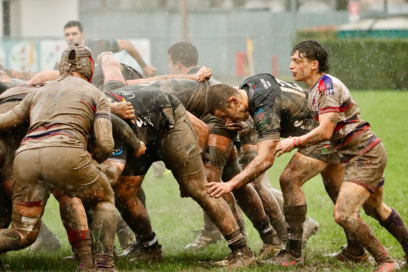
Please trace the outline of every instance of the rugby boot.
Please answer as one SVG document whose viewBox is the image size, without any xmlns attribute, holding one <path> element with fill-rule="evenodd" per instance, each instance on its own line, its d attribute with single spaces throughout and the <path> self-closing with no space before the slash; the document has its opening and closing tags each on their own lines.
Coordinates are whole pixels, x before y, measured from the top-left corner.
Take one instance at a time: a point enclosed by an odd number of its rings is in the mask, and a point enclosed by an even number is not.
<svg viewBox="0 0 408 272">
<path fill-rule="evenodd" d="M 218 242 L 223 240 L 223 237 L 219 230 L 210 231 L 206 230 L 201 230 L 197 231 L 193 231 L 199 233 L 198 237 L 192 242 L 185 247 L 186 250 L 190 250 L 195 251 L 203 249 L 210 245 L 210 244 L 214 244 Z"/>
<path fill-rule="evenodd" d="M 284 248 L 283 244 L 275 244 L 277 245 L 269 244 L 263 244 L 263 246 L 260 250 L 256 259 L 259 260 L 266 260 L 271 258 L 275 256 L 280 250 Z"/>
<path fill-rule="evenodd" d="M 132 262 L 159 262 L 163 260 L 163 253 L 161 248 L 162 248 L 160 244 L 153 245 L 155 246 L 145 248 L 140 245 L 137 245 L 138 249 L 133 250 L 132 257 L 134 257 L 129 260 Z"/>
<path fill-rule="evenodd" d="M 358 256 L 355 256 L 348 252 L 347 249 L 347 245 L 340 247 L 341 252 L 335 253 L 325 255 L 325 256 L 334 258 L 341 262 L 353 262 L 351 263 L 367 262 L 369 259 L 369 255 L 365 251 L 362 255 Z"/>
<path fill-rule="evenodd" d="M 305 247 L 310 237 L 315 234 L 319 231 L 319 224 L 314 220 L 309 217 L 307 217 L 303 225 L 302 244 L 303 247 Z"/>
<path fill-rule="evenodd" d="M 114 263 L 114 254 L 104 253 L 97 253 L 95 256 L 95 258 L 97 269 L 98 272 L 116 272 L 119 271 L 115 268 Z"/>
<path fill-rule="evenodd" d="M 304 265 L 304 257 L 302 256 L 298 258 L 295 257 L 286 250 L 284 249 L 278 252 L 276 256 L 269 261 L 266 261 L 266 263 L 272 263 L 277 266 L 300 266 Z"/>
<path fill-rule="evenodd" d="M 234 257 L 234 255 L 233 251 L 230 251 L 224 260 L 215 262 L 214 264 L 218 266 L 224 267 L 230 262 L 231 262 Z"/>
<path fill-rule="evenodd" d="M 42 222 L 38 236 L 36 240 L 27 250 L 39 252 L 40 251 L 49 251 L 47 252 L 55 251 L 59 250 L 61 247 L 61 242 L 57 236 L 51 232 L 47 226 Z"/>
<path fill-rule="evenodd" d="M 400 267 L 396 261 L 395 261 L 391 263 L 387 262 L 378 263 L 374 268 L 373 272 L 386 272 L 399 271 L 400 269 Z"/>
<path fill-rule="evenodd" d="M 132 245 L 125 249 L 123 249 L 122 253 L 117 256 L 119 259 L 126 258 L 133 258 L 138 255 L 139 255 L 141 250 L 141 246 L 138 244 L 136 243 Z"/>
<path fill-rule="evenodd" d="M 250 266 L 255 264 L 256 260 L 253 254 L 253 253 L 249 247 L 244 247 L 232 251 L 233 255 L 229 262 L 227 264 L 225 268 L 228 270 L 232 270 Z"/>
<path fill-rule="evenodd" d="M 119 221 L 118 219 L 118 223 L 117 232 L 116 232 L 122 251 L 123 252 L 128 251 L 133 245 L 137 243 L 135 234 L 133 232 L 123 219 L 120 217 Z"/>
</svg>

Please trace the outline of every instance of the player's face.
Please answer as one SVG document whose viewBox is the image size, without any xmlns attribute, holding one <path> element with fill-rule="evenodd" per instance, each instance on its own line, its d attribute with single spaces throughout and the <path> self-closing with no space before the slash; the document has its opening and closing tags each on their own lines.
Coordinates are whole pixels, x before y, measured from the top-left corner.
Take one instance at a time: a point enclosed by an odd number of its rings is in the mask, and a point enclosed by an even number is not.
<svg viewBox="0 0 408 272">
<path fill-rule="evenodd" d="M 224 111 L 219 110 L 215 111 L 214 116 L 215 116 L 223 120 L 227 123 L 235 123 L 247 120 L 249 116 L 249 114 L 247 110 L 243 104 L 238 101 L 234 101 L 236 102 L 230 102 L 230 106 Z"/>
<path fill-rule="evenodd" d="M 169 66 L 169 70 L 170 74 L 180 74 L 180 71 L 178 66 L 177 63 L 174 63 L 173 60 L 172 60 L 170 55 L 168 55 Z"/>
<path fill-rule="evenodd" d="M 295 51 L 291 58 L 291 62 L 289 67 L 293 77 L 295 81 L 304 81 L 312 75 L 312 70 L 313 62 L 309 62 L 306 58 L 301 56 L 298 51 Z"/>
<path fill-rule="evenodd" d="M 66 41 L 68 45 L 73 45 L 77 43 L 80 44 L 82 44 L 83 40 L 83 34 L 76 25 L 72 27 L 66 28 L 64 31 L 64 36 Z"/>
</svg>

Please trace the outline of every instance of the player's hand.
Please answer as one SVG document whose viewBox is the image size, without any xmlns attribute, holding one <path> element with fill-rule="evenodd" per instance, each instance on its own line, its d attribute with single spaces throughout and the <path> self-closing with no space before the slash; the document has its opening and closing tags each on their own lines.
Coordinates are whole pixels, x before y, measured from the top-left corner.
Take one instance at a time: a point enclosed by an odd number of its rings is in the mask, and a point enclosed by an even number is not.
<svg viewBox="0 0 408 272">
<path fill-rule="evenodd" d="M 211 197 L 215 197 L 218 198 L 224 194 L 227 194 L 231 192 L 233 188 L 232 187 L 232 186 L 227 183 L 217 182 L 212 182 L 207 185 L 207 188 L 208 186 L 207 192 Z"/>
<path fill-rule="evenodd" d="M 248 123 L 241 121 L 243 122 L 237 122 L 227 121 L 225 125 L 228 130 L 230 130 L 239 131 L 237 132 L 241 135 L 244 135 L 250 132 L 251 129 Z"/>
<path fill-rule="evenodd" d="M 97 61 L 102 62 L 102 59 L 104 55 L 112 55 L 114 54 L 110 51 L 106 51 L 108 52 L 103 52 L 98 55 L 97 57 Z"/>
<path fill-rule="evenodd" d="M 142 69 L 145 76 L 147 77 L 151 77 L 155 76 L 157 69 L 154 67 L 150 65 L 147 65 Z"/>
<path fill-rule="evenodd" d="M 212 76 L 212 70 L 204 66 L 195 74 L 195 80 L 199 82 L 203 82 L 208 79 Z"/>
<path fill-rule="evenodd" d="M 141 141 L 140 142 L 141 146 L 140 147 L 134 154 L 136 157 L 140 157 L 144 154 L 145 154 L 147 148 L 146 148 L 145 144 Z"/>
<path fill-rule="evenodd" d="M 131 103 L 123 101 L 124 102 L 119 102 L 111 103 L 111 112 L 120 118 L 126 120 L 131 120 L 131 122 L 134 121 L 135 117 L 135 114 L 134 109 Z"/>
<path fill-rule="evenodd" d="M 294 149 L 294 143 L 292 138 L 290 137 L 287 139 L 283 140 L 279 142 L 275 150 L 275 155 L 278 157 L 280 157 L 282 154 L 290 152 Z"/>
</svg>

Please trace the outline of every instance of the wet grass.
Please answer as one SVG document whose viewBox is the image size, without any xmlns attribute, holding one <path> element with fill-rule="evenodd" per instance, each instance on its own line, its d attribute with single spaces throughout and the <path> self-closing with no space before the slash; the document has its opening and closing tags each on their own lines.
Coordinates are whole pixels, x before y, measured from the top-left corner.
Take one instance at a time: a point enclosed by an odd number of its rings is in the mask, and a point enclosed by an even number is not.
<svg viewBox="0 0 408 272">
<path fill-rule="evenodd" d="M 147 264 L 131 263 L 127 261 L 117 261 L 117 266 L 120 271 L 213 271 L 224 270 L 207 265 L 199 260 L 222 260 L 229 250 L 224 242 L 213 245 L 201 252 L 193 253 L 184 251 L 184 246 L 193 240 L 194 236 L 190 231 L 202 228 L 202 214 L 197 204 L 190 199 L 180 199 L 178 186 L 172 176 L 168 175 L 161 179 L 152 179 L 149 174 L 144 183 L 148 209 L 150 213 L 153 226 L 163 247 L 165 258 L 161 264 Z M 387 149 L 389 160 L 386 172 L 385 194 L 384 199 L 388 205 L 397 209 L 408 224 L 408 179 L 407 175 L 408 163 L 408 147 L 407 143 L 408 129 L 408 92 L 377 91 L 375 92 L 354 92 L 353 96 L 360 106 L 363 117 L 371 123 L 372 129 L 383 141 Z M 372 265 L 363 266 L 338 263 L 322 255 L 327 253 L 337 251 L 341 245 L 345 245 L 345 238 L 342 229 L 333 222 L 332 211 L 333 205 L 326 194 L 319 176 L 307 182 L 304 188 L 308 203 L 308 215 L 320 222 L 320 230 L 317 235 L 312 237 L 304 251 L 306 255 L 306 263 L 304 267 L 283 269 L 270 266 L 256 267 L 249 269 L 253 271 L 372 271 Z M 51 229 L 59 236 L 63 243 L 62 249 L 52 253 L 34 254 L 25 250 L 9 253 L 1 258 L 13 271 L 75 271 L 75 264 L 62 261 L 63 257 L 71 254 L 66 234 L 62 226 L 56 201 L 52 197 L 47 207 L 44 219 Z M 396 240 L 379 226 L 377 222 L 363 215 L 363 219 L 370 224 L 379 238 L 392 256 L 398 259 L 402 259 L 404 254 Z M 279 188 L 278 181 L 279 176 L 291 156 L 287 155 L 278 159 L 268 173 L 272 184 L 275 188 Z M 247 227 L 250 247 L 256 252 L 261 248 L 261 242 L 252 226 L 247 220 Z"/>
</svg>

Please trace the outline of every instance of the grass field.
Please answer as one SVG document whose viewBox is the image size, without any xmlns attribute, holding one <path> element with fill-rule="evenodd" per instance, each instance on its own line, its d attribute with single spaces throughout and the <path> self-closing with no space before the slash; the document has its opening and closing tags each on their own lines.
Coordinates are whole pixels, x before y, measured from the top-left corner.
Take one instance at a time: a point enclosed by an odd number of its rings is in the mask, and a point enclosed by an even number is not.
<svg viewBox="0 0 408 272">
<path fill-rule="evenodd" d="M 202 228 L 202 214 L 198 205 L 190 199 L 180 199 L 178 186 L 171 174 L 161 179 L 153 179 L 148 175 L 144 183 L 144 187 L 147 197 L 147 205 L 151 218 L 153 226 L 163 247 L 165 258 L 161 264 L 148 264 L 132 263 L 125 261 L 117 261 L 116 265 L 120 271 L 190 271 L 224 270 L 220 268 L 204 266 L 199 260 L 222 260 L 229 251 L 225 242 L 218 243 L 198 253 L 185 252 L 184 248 L 194 237 L 191 231 Z M 384 200 L 390 206 L 396 208 L 408 224 L 408 147 L 407 143 L 408 133 L 408 126 L 405 122 L 408 118 L 408 92 L 383 91 L 367 92 L 353 92 L 353 96 L 360 106 L 363 118 L 370 122 L 375 133 L 382 138 L 388 153 L 389 162 L 386 171 L 385 193 Z M 255 267 L 247 270 L 260 271 L 372 271 L 372 266 L 364 267 L 339 263 L 321 255 L 336 251 L 346 242 L 342 229 L 334 221 L 332 215 L 333 205 L 326 194 L 322 184 L 320 175 L 307 183 L 304 187 L 308 203 L 308 215 L 320 223 L 320 230 L 317 235 L 312 237 L 304 251 L 306 255 L 306 263 L 304 267 L 293 269 L 279 269 L 272 266 Z M 63 243 L 62 249 L 53 253 L 32 253 L 25 250 L 18 252 L 9 253 L 1 258 L 14 271 L 30 270 L 43 271 L 75 271 L 75 264 L 62 261 L 63 257 L 71 254 L 70 247 L 64 230 L 62 226 L 56 201 L 52 198 L 47 206 L 44 219 L 47 224 L 59 237 Z M 378 237 L 392 256 L 398 259 L 402 259 L 404 254 L 396 240 L 390 235 L 375 221 L 363 214 L 363 220 L 369 222 Z M 273 187 L 279 188 L 278 180 L 280 175 L 291 155 L 287 154 L 275 161 L 275 165 L 269 170 L 268 174 Z M 256 253 L 261 246 L 261 240 L 248 220 L 246 220 L 250 246 Z"/>
</svg>

